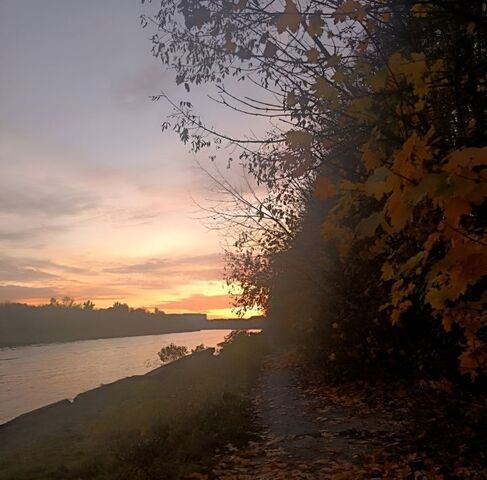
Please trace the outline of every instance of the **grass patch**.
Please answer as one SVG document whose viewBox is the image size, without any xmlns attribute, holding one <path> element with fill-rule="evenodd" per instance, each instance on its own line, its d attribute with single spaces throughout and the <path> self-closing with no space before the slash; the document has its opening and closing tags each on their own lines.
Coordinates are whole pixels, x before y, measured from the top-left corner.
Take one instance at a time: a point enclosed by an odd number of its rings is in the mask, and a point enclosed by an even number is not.
<svg viewBox="0 0 487 480">
<path fill-rule="evenodd" d="M 112 465 L 111 472 L 106 478 L 126 480 L 137 479 L 176 479 L 195 471 L 204 471 L 209 468 L 214 451 L 230 443 L 237 445 L 242 444 L 251 439 L 252 435 L 249 424 L 250 409 L 245 397 L 229 394 L 224 394 L 219 402 L 208 407 L 192 417 L 181 422 L 176 421 L 155 426 L 148 434 L 129 435 L 125 440 L 121 440 L 115 451 L 115 460 Z"/>
</svg>

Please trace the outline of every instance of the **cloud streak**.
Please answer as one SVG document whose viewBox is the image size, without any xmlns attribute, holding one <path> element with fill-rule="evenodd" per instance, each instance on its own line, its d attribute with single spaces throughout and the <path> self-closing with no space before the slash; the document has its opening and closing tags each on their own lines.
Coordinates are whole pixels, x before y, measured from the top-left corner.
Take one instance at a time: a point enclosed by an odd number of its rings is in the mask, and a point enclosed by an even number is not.
<svg viewBox="0 0 487 480">
<path fill-rule="evenodd" d="M 178 300 L 159 303 L 160 308 L 164 309 L 197 311 L 206 312 L 209 310 L 213 310 L 226 309 L 230 307 L 229 295 L 217 295 L 211 296 L 200 294 L 195 294 Z"/>
<path fill-rule="evenodd" d="M 42 280 L 50 280 L 58 278 L 58 276 L 38 269 L 21 260 L 19 261 L 15 259 L 4 257 L 0 257 L 0 279 L 4 282 L 36 282 Z"/>
<path fill-rule="evenodd" d="M 46 298 L 55 297 L 57 293 L 56 289 L 48 287 L 30 287 L 15 285 L 7 284 L 9 285 L 0 285 L 0 301 L 9 301 L 13 302 L 18 301 L 29 301 L 27 300 Z"/>
<path fill-rule="evenodd" d="M 103 269 L 103 272 L 117 274 L 136 274 L 169 273 L 173 274 L 178 272 L 183 274 L 190 267 L 189 271 L 194 272 L 215 271 L 215 265 L 219 265 L 221 258 L 219 254 L 211 254 L 210 255 L 192 256 L 184 257 L 176 259 L 162 258 L 153 258 L 145 259 L 139 262 L 114 266 Z"/>
<path fill-rule="evenodd" d="M 0 188 L 0 213 L 4 214 L 25 216 L 34 215 L 39 215 L 44 217 L 63 216 L 72 216 L 91 209 L 96 206 L 96 199 L 92 193 L 83 192 L 71 187 L 64 186 L 57 182 L 50 182 L 42 186 L 36 185 L 19 185 L 18 183 L 13 187 L 4 181 Z"/>
</svg>

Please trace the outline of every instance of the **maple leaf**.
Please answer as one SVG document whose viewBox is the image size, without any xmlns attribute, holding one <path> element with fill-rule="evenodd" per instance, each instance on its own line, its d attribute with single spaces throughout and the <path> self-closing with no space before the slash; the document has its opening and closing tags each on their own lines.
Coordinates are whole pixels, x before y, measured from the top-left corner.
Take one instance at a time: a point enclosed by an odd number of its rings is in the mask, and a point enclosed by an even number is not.
<svg viewBox="0 0 487 480">
<path fill-rule="evenodd" d="M 298 97 L 297 96 L 294 92 L 291 91 L 290 93 L 289 91 L 286 97 L 286 103 L 288 107 L 294 107 L 299 101 Z"/>
<path fill-rule="evenodd" d="M 278 50 L 278 49 L 277 45 L 269 40 L 266 43 L 265 48 L 263 53 L 264 57 L 270 58 L 275 56 Z"/>
<path fill-rule="evenodd" d="M 312 88 L 316 93 L 317 96 L 326 99 L 331 99 L 336 97 L 337 92 L 335 88 L 331 85 L 329 81 L 321 77 L 317 77 Z"/>
<path fill-rule="evenodd" d="M 354 18 L 361 22 L 366 16 L 366 12 L 364 6 L 356 0 L 346 0 L 336 9 L 333 15 L 335 19 L 335 23 L 339 22 L 344 21 L 348 18 Z"/>
<path fill-rule="evenodd" d="M 444 308 L 447 297 L 446 293 L 442 290 L 437 288 L 430 288 L 427 292 L 425 298 L 426 302 L 430 304 L 434 309 L 442 309 Z"/>
<path fill-rule="evenodd" d="M 331 55 L 327 60 L 327 65 L 330 67 L 335 67 L 339 65 L 341 61 L 341 57 L 339 55 L 335 54 L 333 55 Z"/>
<path fill-rule="evenodd" d="M 413 305 L 411 301 L 407 300 L 400 303 L 399 303 L 398 307 L 392 310 L 390 319 L 392 325 L 396 325 L 399 321 L 403 313 L 404 313 Z"/>
<path fill-rule="evenodd" d="M 429 137 L 421 137 L 414 132 L 404 143 L 399 151 L 394 155 L 393 171 L 409 180 L 420 180 L 424 175 L 425 170 L 424 165 L 432 159 L 433 155 L 433 149 L 429 144 Z"/>
<path fill-rule="evenodd" d="M 449 225 L 456 227 L 460 224 L 460 221 L 463 216 L 471 212 L 472 208 L 470 202 L 467 200 L 455 197 L 450 199 L 443 202 L 443 210 L 445 214 L 445 218 Z"/>
<path fill-rule="evenodd" d="M 299 12 L 295 4 L 292 0 L 286 0 L 286 6 L 284 12 L 280 14 L 276 23 L 277 29 L 279 33 L 283 33 L 287 29 L 294 33 L 298 31 L 302 21 L 302 17 Z"/>
<path fill-rule="evenodd" d="M 308 23 L 307 30 L 310 35 L 314 37 L 318 37 L 322 35 L 324 30 L 324 22 L 319 13 L 317 13 L 309 15 L 308 19 Z"/>
<path fill-rule="evenodd" d="M 366 75 L 365 79 L 367 83 L 371 86 L 373 90 L 378 91 L 383 91 L 386 86 L 389 75 L 387 68 L 383 67 L 376 72 L 372 74 Z"/>
<path fill-rule="evenodd" d="M 390 262 L 385 262 L 382 266 L 381 270 L 382 274 L 381 278 L 386 281 L 392 280 L 394 277 L 394 271 L 392 266 Z"/>
<path fill-rule="evenodd" d="M 317 63 L 319 58 L 319 50 L 314 47 L 313 47 L 308 50 L 307 50 L 306 54 L 308 62 L 313 63 Z"/>
<path fill-rule="evenodd" d="M 377 229 L 384 221 L 384 213 L 381 209 L 380 211 L 372 214 L 368 217 L 360 221 L 357 226 L 355 230 L 356 233 L 359 238 L 365 238 L 372 237 L 375 233 Z"/>
<path fill-rule="evenodd" d="M 302 130 L 289 130 L 286 134 L 286 141 L 289 146 L 293 148 L 304 148 L 308 147 L 313 143 L 314 137 L 312 133 Z"/>
<path fill-rule="evenodd" d="M 453 152 L 448 156 L 446 165 L 444 166 L 444 170 L 452 173 L 461 174 L 464 168 L 471 168 L 482 165 L 487 164 L 487 147 L 480 148 L 476 147 L 470 147 L 457 150 Z"/>
<path fill-rule="evenodd" d="M 425 258 L 425 253 L 424 251 L 420 251 L 419 253 L 410 258 L 407 262 L 403 264 L 399 270 L 399 272 L 403 274 L 407 274 L 409 273 L 421 263 Z"/>
<path fill-rule="evenodd" d="M 378 199 L 381 199 L 386 192 L 386 183 L 388 179 L 391 175 L 391 171 L 387 167 L 381 166 L 373 171 L 373 172 L 368 178 L 366 182 L 362 186 L 362 191 L 365 193 Z"/>
<path fill-rule="evenodd" d="M 389 217 L 391 226 L 390 233 L 396 233 L 403 229 L 408 222 L 410 221 L 413 208 L 411 204 L 405 201 L 402 195 L 401 191 L 396 191 L 391 194 L 386 203 L 386 210 Z"/>
<path fill-rule="evenodd" d="M 367 173 L 375 169 L 381 165 L 381 157 L 375 148 L 371 148 L 373 147 L 370 139 L 366 144 L 363 145 L 361 149 L 362 153 L 362 160 L 365 166 Z"/>
<path fill-rule="evenodd" d="M 335 74 L 333 76 L 334 81 L 339 84 L 343 84 L 347 78 L 343 70 L 344 69 L 338 68 L 335 70 Z"/>
</svg>

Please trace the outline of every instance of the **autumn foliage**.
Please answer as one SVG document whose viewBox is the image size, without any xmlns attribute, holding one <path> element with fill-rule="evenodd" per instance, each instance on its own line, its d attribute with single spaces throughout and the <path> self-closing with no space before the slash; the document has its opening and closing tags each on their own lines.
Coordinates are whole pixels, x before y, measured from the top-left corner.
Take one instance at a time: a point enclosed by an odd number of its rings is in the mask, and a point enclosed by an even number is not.
<svg viewBox="0 0 487 480">
<path fill-rule="evenodd" d="M 240 160 L 259 185 L 267 187 L 269 200 L 252 232 L 240 231 L 230 258 L 230 283 L 242 281 L 238 306 L 265 307 L 278 330 L 323 354 L 331 362 L 344 361 L 361 367 L 368 363 L 413 365 L 418 372 L 431 370 L 441 375 L 468 374 L 471 379 L 487 371 L 486 216 L 487 176 L 487 35 L 485 2 L 475 1 L 344 0 L 261 2 L 256 0 L 216 1 L 173 0 L 163 3 L 151 21 L 159 27 L 153 38 L 154 54 L 177 71 L 177 82 L 190 89 L 191 85 L 209 81 L 220 86 L 225 105 L 247 114 L 282 118 L 285 128 L 271 128 L 262 138 L 244 142 L 211 131 L 186 103 L 175 104 L 171 127 L 196 151 L 208 147 L 220 148 L 223 140 L 241 148 Z M 259 101 L 230 94 L 224 84 L 228 78 L 260 85 L 274 100 Z M 284 230 L 271 228 L 278 221 Z"/>
</svg>

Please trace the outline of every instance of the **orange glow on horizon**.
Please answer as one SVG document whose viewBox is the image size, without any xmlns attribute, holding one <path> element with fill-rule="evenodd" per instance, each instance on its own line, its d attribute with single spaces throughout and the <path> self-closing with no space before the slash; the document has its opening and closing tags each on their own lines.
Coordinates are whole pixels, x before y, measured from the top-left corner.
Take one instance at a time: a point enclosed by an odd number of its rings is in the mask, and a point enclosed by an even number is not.
<svg viewBox="0 0 487 480">
<path fill-rule="evenodd" d="M 234 310 L 232 304 L 233 300 L 231 295 L 227 293 L 222 293 L 223 282 L 215 282 L 199 282 L 182 286 L 178 295 L 172 292 L 163 296 L 155 292 L 151 295 L 139 295 L 135 294 L 124 296 L 105 297 L 70 295 L 67 291 L 66 295 L 74 299 L 75 303 L 82 303 L 87 300 L 93 301 L 96 308 L 109 308 L 116 302 L 126 303 L 132 308 L 143 308 L 151 312 L 156 308 L 167 313 L 201 313 L 206 314 L 209 319 L 228 318 L 240 318 Z M 44 305 L 49 303 L 50 298 L 42 297 L 19 299 L 12 301 L 31 305 Z M 263 315 L 260 309 L 255 308 L 247 311 L 242 318 Z M 60 302 L 65 295 L 60 293 L 53 296 Z"/>
</svg>

